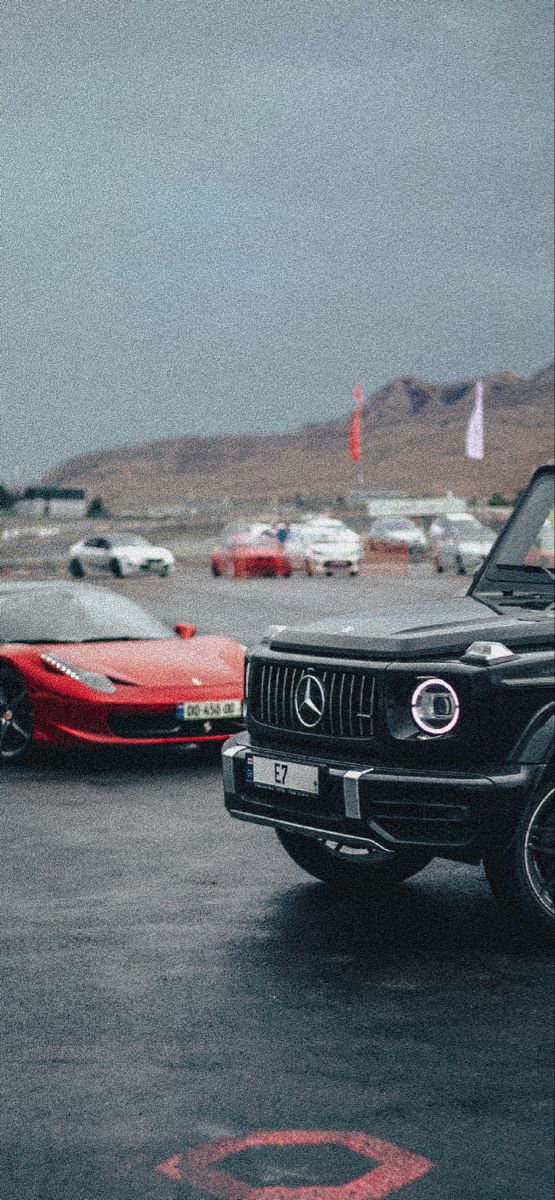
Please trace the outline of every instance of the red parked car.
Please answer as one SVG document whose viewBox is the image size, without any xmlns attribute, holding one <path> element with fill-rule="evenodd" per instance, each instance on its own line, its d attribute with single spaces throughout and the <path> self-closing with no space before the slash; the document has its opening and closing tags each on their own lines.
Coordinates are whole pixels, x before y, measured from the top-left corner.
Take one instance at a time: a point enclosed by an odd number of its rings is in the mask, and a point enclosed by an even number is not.
<svg viewBox="0 0 555 1200">
<path fill-rule="evenodd" d="M 212 574 L 216 576 L 224 575 L 231 578 L 259 576 L 272 577 L 290 577 L 292 570 L 291 565 L 283 549 L 279 539 L 263 526 L 255 525 L 246 527 L 234 526 L 228 527 L 224 532 L 222 543 L 214 552 L 211 565 Z"/>
<path fill-rule="evenodd" d="M 33 741 L 66 745 L 140 745 L 221 742 L 233 731 L 243 728 L 243 685 L 244 647 L 227 637 L 197 636 L 193 625 L 177 624 L 172 630 L 132 601 L 107 589 L 74 581 L 0 583 L 0 762 L 21 759 Z"/>
</svg>

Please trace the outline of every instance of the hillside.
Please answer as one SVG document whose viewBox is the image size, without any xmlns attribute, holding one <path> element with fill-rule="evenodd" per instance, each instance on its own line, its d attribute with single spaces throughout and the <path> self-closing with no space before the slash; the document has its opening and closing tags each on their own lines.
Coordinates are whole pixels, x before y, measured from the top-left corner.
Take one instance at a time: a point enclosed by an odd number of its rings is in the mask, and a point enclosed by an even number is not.
<svg viewBox="0 0 555 1200">
<path fill-rule="evenodd" d="M 409 494 L 443 494 L 448 488 L 469 498 L 487 499 L 495 490 L 513 496 L 538 464 L 553 455 L 553 402 L 554 374 L 552 366 L 528 379 L 504 371 L 485 378 L 486 457 L 483 462 L 472 462 L 464 456 L 465 428 L 473 406 L 473 379 L 447 385 L 431 384 L 412 378 L 395 379 L 367 399 L 363 416 L 363 462 L 353 464 L 348 457 L 350 413 L 326 423 L 305 425 L 293 433 L 261 435 L 232 434 L 215 437 L 180 437 L 85 454 L 61 464 L 40 479 L 45 484 L 86 488 L 87 496 L 101 495 L 112 511 L 143 510 L 148 506 L 229 499 L 286 498 L 299 492 L 334 497 L 362 485 L 369 489 L 401 489 Z"/>
</svg>

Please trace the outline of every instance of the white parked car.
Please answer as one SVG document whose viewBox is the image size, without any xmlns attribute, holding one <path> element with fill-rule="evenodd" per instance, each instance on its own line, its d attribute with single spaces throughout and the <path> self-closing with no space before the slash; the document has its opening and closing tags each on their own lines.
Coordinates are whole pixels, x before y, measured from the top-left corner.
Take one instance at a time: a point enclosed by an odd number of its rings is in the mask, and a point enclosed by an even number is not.
<svg viewBox="0 0 555 1200">
<path fill-rule="evenodd" d="M 340 572 L 356 576 L 359 572 L 361 556 L 361 541 L 357 534 L 343 526 L 341 528 L 326 526 L 312 529 L 309 537 L 305 561 L 307 575 L 331 575 Z"/>
<path fill-rule="evenodd" d="M 141 573 L 156 573 L 161 576 L 166 576 L 173 570 L 175 563 L 174 555 L 165 548 L 153 545 L 143 537 L 124 533 L 107 536 L 92 536 L 72 546 L 69 552 L 69 572 L 76 577 L 83 577 L 86 573 L 109 572 L 118 577 Z"/>
<path fill-rule="evenodd" d="M 291 524 L 284 546 L 285 553 L 293 569 L 304 569 L 308 575 L 334 574 L 339 571 L 356 576 L 359 572 L 361 553 L 361 542 L 359 536 L 337 519 L 322 516 L 312 518 L 301 524 Z"/>
<path fill-rule="evenodd" d="M 496 539 L 495 534 L 469 513 L 457 513 L 436 518 L 430 528 L 429 533 L 436 570 L 440 573 L 452 569 L 460 574 L 475 571 L 482 563 L 491 549 Z"/>
</svg>

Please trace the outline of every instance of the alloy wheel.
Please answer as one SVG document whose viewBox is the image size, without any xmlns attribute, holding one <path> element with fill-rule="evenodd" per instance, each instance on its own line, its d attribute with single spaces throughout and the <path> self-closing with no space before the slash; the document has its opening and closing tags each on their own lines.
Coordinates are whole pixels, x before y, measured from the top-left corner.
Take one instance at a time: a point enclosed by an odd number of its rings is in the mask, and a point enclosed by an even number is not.
<svg viewBox="0 0 555 1200">
<path fill-rule="evenodd" d="M 555 792 L 553 789 L 540 801 L 534 810 L 527 829 L 524 845 L 524 860 L 527 877 L 536 899 L 551 916 L 555 915 L 554 885 L 555 881 L 555 805 L 554 800 Z"/>
<path fill-rule="evenodd" d="M 3 670 L 0 674 L 0 761 L 13 759 L 23 756 L 33 738 L 33 726 L 32 711 L 27 690 L 21 678 L 14 672 Z"/>
</svg>

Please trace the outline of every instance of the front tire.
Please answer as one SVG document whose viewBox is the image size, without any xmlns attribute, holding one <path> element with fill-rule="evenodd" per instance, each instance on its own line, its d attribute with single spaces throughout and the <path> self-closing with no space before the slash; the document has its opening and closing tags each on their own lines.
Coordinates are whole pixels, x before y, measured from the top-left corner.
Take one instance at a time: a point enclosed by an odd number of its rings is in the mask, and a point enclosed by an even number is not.
<svg viewBox="0 0 555 1200">
<path fill-rule="evenodd" d="M 70 560 L 69 566 L 69 570 L 71 575 L 76 578 L 81 578 L 84 576 L 85 572 L 81 562 L 78 558 L 74 558 Z"/>
<path fill-rule="evenodd" d="M 310 875 L 340 891 L 353 894 L 374 894 L 388 889 L 422 870 L 431 860 L 431 856 L 417 852 L 400 852 L 393 855 L 386 854 L 372 848 L 351 847 L 341 842 L 340 838 L 318 839 L 297 834 L 277 828 L 276 832 L 280 842 L 293 861 Z"/>
<path fill-rule="evenodd" d="M 485 873 L 496 899 L 513 918 L 541 940 L 553 939 L 555 916 L 554 888 L 555 876 L 555 788 L 533 796 L 523 810 L 510 843 L 505 848 L 490 851 L 484 858 Z"/>
<path fill-rule="evenodd" d="M 118 559 L 115 558 L 110 561 L 110 569 L 113 575 L 118 578 L 123 578 L 123 572 L 121 564 Z"/>
<path fill-rule="evenodd" d="M 9 664 L 0 665 L 0 764 L 22 760 L 29 751 L 33 738 L 34 728 L 32 708 L 25 682 L 19 672 Z"/>
</svg>

